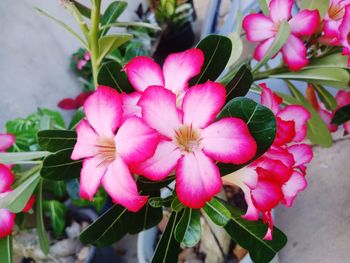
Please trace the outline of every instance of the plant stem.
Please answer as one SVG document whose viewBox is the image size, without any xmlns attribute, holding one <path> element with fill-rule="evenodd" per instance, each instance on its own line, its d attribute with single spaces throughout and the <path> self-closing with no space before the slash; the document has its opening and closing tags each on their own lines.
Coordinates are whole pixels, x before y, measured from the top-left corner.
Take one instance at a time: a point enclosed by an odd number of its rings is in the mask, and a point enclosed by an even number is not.
<svg viewBox="0 0 350 263">
<path fill-rule="evenodd" d="M 90 39 L 89 43 L 91 56 L 92 69 L 93 77 L 93 81 L 95 89 L 97 88 L 98 84 L 97 79 L 99 67 L 99 46 L 98 42 L 99 36 L 100 11 L 101 5 L 101 0 L 94 0 L 92 5 L 91 16 L 91 22 Z"/>
<path fill-rule="evenodd" d="M 277 68 L 276 68 L 261 72 L 255 72 L 253 75 L 254 81 L 265 79 L 269 77 L 271 75 L 282 73 L 288 72 L 288 68 L 286 67 L 279 67 Z"/>
</svg>

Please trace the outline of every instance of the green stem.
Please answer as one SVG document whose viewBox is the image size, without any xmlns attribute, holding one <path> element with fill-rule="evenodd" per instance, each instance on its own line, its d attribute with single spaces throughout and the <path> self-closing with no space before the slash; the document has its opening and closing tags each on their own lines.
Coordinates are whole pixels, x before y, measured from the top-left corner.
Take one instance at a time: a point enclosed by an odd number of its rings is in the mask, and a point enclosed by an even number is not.
<svg viewBox="0 0 350 263">
<path fill-rule="evenodd" d="M 261 72 L 257 72 L 253 73 L 254 82 L 255 81 L 265 79 L 269 77 L 271 75 L 282 73 L 288 72 L 288 68 L 286 67 L 280 67 L 276 68 Z"/>
<path fill-rule="evenodd" d="M 91 59 L 92 66 L 93 80 L 95 88 L 96 89 L 98 85 L 97 79 L 99 67 L 99 46 L 98 42 L 99 36 L 100 11 L 101 5 L 101 0 L 94 0 L 92 5 L 91 16 L 91 22 L 90 39 L 89 43 L 90 47 Z"/>
</svg>

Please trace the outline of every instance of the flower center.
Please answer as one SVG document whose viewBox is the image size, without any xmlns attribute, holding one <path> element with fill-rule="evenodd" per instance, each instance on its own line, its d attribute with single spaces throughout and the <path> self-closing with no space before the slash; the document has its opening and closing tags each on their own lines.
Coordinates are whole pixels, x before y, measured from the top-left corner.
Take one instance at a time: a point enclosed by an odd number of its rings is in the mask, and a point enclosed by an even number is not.
<svg viewBox="0 0 350 263">
<path fill-rule="evenodd" d="M 192 126 L 187 126 L 185 125 L 175 131 L 175 137 L 174 141 L 182 151 L 189 152 L 193 152 L 193 150 L 199 149 L 201 148 L 200 141 L 201 141 L 200 132 L 198 129 L 193 129 Z"/>
<path fill-rule="evenodd" d="M 99 165 L 107 165 L 114 161 L 114 160 L 116 157 L 116 146 L 114 138 L 106 137 L 101 137 L 99 140 L 98 144 L 96 146 L 98 149 L 98 155 L 101 159 L 101 164 Z"/>
<path fill-rule="evenodd" d="M 328 13 L 330 18 L 333 20 L 339 20 L 343 18 L 344 14 L 344 8 L 342 8 L 342 7 L 338 5 L 339 6 L 335 5 L 332 5 L 329 9 Z"/>
</svg>

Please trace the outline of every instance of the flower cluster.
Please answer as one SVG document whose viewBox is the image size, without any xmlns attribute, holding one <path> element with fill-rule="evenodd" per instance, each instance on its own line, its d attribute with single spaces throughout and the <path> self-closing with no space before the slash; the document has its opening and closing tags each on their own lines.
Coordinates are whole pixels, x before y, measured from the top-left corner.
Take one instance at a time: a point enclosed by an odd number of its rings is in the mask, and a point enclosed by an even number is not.
<svg viewBox="0 0 350 263">
<path fill-rule="evenodd" d="M 272 110 L 276 116 L 277 124 L 277 133 L 272 147 L 262 156 L 248 166 L 223 177 L 223 183 L 229 185 L 235 185 L 240 187 L 245 195 L 245 199 L 248 205 L 248 209 L 244 217 L 249 220 L 257 220 L 261 212 L 265 222 L 269 224 L 269 228 L 264 238 L 268 240 L 272 240 L 273 220 L 270 211 L 280 203 L 288 207 L 291 206 L 297 194 L 306 188 L 307 184 L 305 179 L 306 171 L 306 164 L 312 160 L 313 155 L 311 146 L 301 143 L 305 138 L 306 134 L 306 123 L 310 116 L 309 112 L 301 106 L 296 105 L 292 105 L 281 108 L 282 99 L 271 91 L 266 85 L 262 84 L 262 88 L 261 103 Z"/>
<path fill-rule="evenodd" d="M 89 52 L 85 52 L 82 58 L 78 60 L 76 67 L 77 69 L 81 71 L 88 62 L 90 61 L 91 57 Z"/>
</svg>

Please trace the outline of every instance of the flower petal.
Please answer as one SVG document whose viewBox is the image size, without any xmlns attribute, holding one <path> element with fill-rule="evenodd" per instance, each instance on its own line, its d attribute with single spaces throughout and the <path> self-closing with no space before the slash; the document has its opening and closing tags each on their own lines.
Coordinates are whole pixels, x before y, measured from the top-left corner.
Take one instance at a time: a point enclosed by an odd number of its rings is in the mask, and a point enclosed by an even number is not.
<svg viewBox="0 0 350 263">
<path fill-rule="evenodd" d="M 0 209 L 0 238 L 3 238 L 11 234 L 13 230 L 15 223 L 15 214 L 5 209 Z"/>
<path fill-rule="evenodd" d="M 224 86 L 218 83 L 210 81 L 206 81 L 208 82 L 194 86 L 186 92 L 185 96 L 183 100 L 182 107 L 184 114 L 183 120 L 184 124 L 191 125 L 196 128 L 202 128 L 206 127 L 209 123 L 213 122 L 223 106 L 225 102 L 226 96 L 226 91 Z"/>
<path fill-rule="evenodd" d="M 102 184 L 107 192 L 113 200 L 113 202 L 121 205 L 125 207 L 129 210 L 133 212 L 138 212 L 146 203 L 149 197 L 139 195 L 136 183 L 127 166 L 121 158 L 117 158 L 109 166 L 107 171 L 102 180 Z"/>
<path fill-rule="evenodd" d="M 310 36 L 315 33 L 319 26 L 320 20 L 320 16 L 318 10 L 310 10 L 304 9 L 297 13 L 289 22 L 289 24 L 291 28 L 291 32 L 298 36 Z"/>
<path fill-rule="evenodd" d="M 258 183 L 256 188 L 252 190 L 252 199 L 254 204 L 258 210 L 263 211 L 269 211 L 275 207 L 276 207 L 283 197 L 283 194 L 280 185 L 272 181 L 261 179 L 259 179 Z"/>
<path fill-rule="evenodd" d="M 56 105 L 60 108 L 66 110 L 74 110 L 79 108 L 79 107 L 75 100 L 71 98 L 67 98 L 63 99 Z"/>
<path fill-rule="evenodd" d="M 243 120 L 236 118 L 224 118 L 210 125 L 203 130 L 201 135 L 202 139 L 203 151 L 211 158 L 217 161 L 225 163 L 243 164 L 250 160 L 255 156 L 257 148 L 256 142 L 250 133 L 246 124 Z"/>
<path fill-rule="evenodd" d="M 217 167 L 212 160 L 207 157 L 201 150 L 184 155 L 179 161 L 176 170 L 176 192 L 179 199 L 185 206 L 196 209 L 202 208 L 208 200 L 209 201 L 216 194 L 220 192 L 222 184 L 219 171 Z"/>
<path fill-rule="evenodd" d="M 286 121 L 281 119 L 281 118 L 278 117 L 276 118 L 277 122 L 277 129 L 276 136 L 274 142 L 275 145 L 280 146 L 281 146 L 288 143 L 292 141 L 295 136 L 296 132 L 295 126 L 295 122 L 292 120 Z"/>
<path fill-rule="evenodd" d="M 289 166 L 284 165 L 280 160 L 274 160 L 266 158 L 261 158 L 261 161 L 260 161 L 256 170 L 259 176 L 259 180 L 263 178 L 274 182 L 280 184 L 284 183 L 289 180 L 289 179 L 293 172 L 293 168 Z"/>
<path fill-rule="evenodd" d="M 132 116 L 142 117 L 141 116 L 141 109 L 137 104 L 139 100 L 141 97 L 142 93 L 138 92 L 134 92 L 129 94 L 123 93 L 122 96 L 122 103 L 123 113 L 122 122 L 123 122 L 128 118 Z"/>
<path fill-rule="evenodd" d="M 258 220 L 260 211 L 256 208 L 252 200 L 251 192 L 249 188 L 247 186 L 246 188 L 242 188 L 242 189 L 244 193 L 245 200 L 247 204 L 247 210 L 245 214 L 245 215 L 242 216 L 242 218 L 252 221 Z"/>
<path fill-rule="evenodd" d="M 288 151 L 288 149 L 283 148 L 276 145 L 273 145 L 263 156 L 264 158 L 268 158 L 273 160 L 277 160 L 281 161 L 284 165 L 288 167 L 292 167 L 295 165 L 295 161 L 292 153 Z"/>
<path fill-rule="evenodd" d="M 290 34 L 287 41 L 283 47 L 282 49 L 283 61 L 287 64 L 290 69 L 295 71 L 299 70 L 308 64 L 309 62 L 306 57 L 307 50 L 303 42 L 299 38 L 292 34 Z"/>
<path fill-rule="evenodd" d="M 196 48 L 192 48 L 183 52 L 175 53 L 169 55 L 166 59 L 163 66 L 163 70 L 165 81 L 165 87 L 170 90 L 177 95 L 180 94 L 186 90 L 188 86 L 188 81 L 193 77 L 197 75 L 201 72 L 201 68 L 204 62 L 204 54 L 200 49 Z"/>
<path fill-rule="evenodd" d="M 254 59 L 258 60 L 259 61 L 263 58 L 271 46 L 275 38 L 274 37 L 267 39 L 260 43 L 256 48 L 253 55 Z"/>
<path fill-rule="evenodd" d="M 86 120 L 82 119 L 76 128 L 77 134 L 77 141 L 74 147 L 71 157 L 71 159 L 76 160 L 83 158 L 92 157 L 96 155 L 97 154 L 97 150 L 96 145 L 98 145 L 98 136 Z"/>
<path fill-rule="evenodd" d="M 138 117 L 134 116 L 127 119 L 122 125 L 119 129 L 115 137 L 117 152 L 122 158 L 126 163 L 135 162 L 141 162 L 153 156 L 159 141 L 159 134 L 154 130 L 144 123 L 144 121 Z"/>
<path fill-rule="evenodd" d="M 138 103 L 138 104 L 142 109 L 142 115 L 145 122 L 152 128 L 156 129 L 160 133 L 168 138 L 172 138 L 176 129 L 181 126 L 182 120 L 182 115 L 176 107 L 176 98 L 175 94 L 168 90 L 162 87 L 158 86 L 152 86 L 146 89 Z"/>
<path fill-rule="evenodd" d="M 32 195 L 29 199 L 27 203 L 23 209 L 22 212 L 28 212 L 32 209 L 35 202 L 35 200 L 36 200 L 34 195 Z"/>
<path fill-rule="evenodd" d="M 247 40 L 253 42 L 257 42 L 265 40 L 275 36 L 276 35 L 276 31 L 274 29 L 274 24 L 271 19 L 262 14 L 250 14 L 245 17 L 242 25 L 246 33 Z"/>
<path fill-rule="evenodd" d="M 344 48 L 349 49 L 350 47 L 350 36 L 349 38 L 350 32 L 350 1 L 345 8 L 345 13 L 343 17 L 341 25 L 339 27 L 339 38 Z"/>
<path fill-rule="evenodd" d="M 0 193 L 6 192 L 7 191 L 11 189 L 11 185 L 12 185 L 15 179 L 14 175 L 8 167 L 0 163 Z"/>
<path fill-rule="evenodd" d="M 275 94 L 271 89 L 267 88 L 266 84 L 264 83 L 258 85 L 262 88 L 261 99 L 261 104 L 269 108 L 275 115 L 279 112 L 280 108 L 280 105 L 283 101 L 283 99 Z"/>
<path fill-rule="evenodd" d="M 304 164 L 310 163 L 313 157 L 313 153 L 312 148 L 310 145 L 304 144 L 296 144 L 287 148 L 290 153 L 294 155 L 293 156 L 295 161 L 295 166 L 306 165 Z"/>
<path fill-rule="evenodd" d="M 83 108 L 87 119 L 90 124 L 99 135 L 109 137 L 114 136 L 114 131 L 120 126 L 122 115 L 122 103 L 120 95 L 117 91 L 111 88 L 104 86 L 99 86 L 96 92 L 89 96 L 85 102 Z"/>
<path fill-rule="evenodd" d="M 0 134 L 0 152 L 6 151 L 9 148 L 15 143 L 15 136 L 12 134 Z"/>
<path fill-rule="evenodd" d="M 287 207 L 293 206 L 292 205 L 294 200 L 299 192 L 303 190 L 307 187 L 307 182 L 304 176 L 300 173 L 296 171 L 292 174 L 292 175 L 288 182 L 283 185 L 282 188 L 284 199 L 280 202 Z"/>
<path fill-rule="evenodd" d="M 348 105 L 350 105 L 350 91 L 346 92 L 348 91 L 341 90 L 339 91 L 338 92 L 336 96 L 336 100 L 338 105 L 338 110 L 341 107 Z"/>
<path fill-rule="evenodd" d="M 162 71 L 160 67 L 152 58 L 143 56 L 139 56 L 134 58 L 126 64 L 125 68 L 124 68 L 130 82 L 136 90 L 142 92 L 150 86 L 164 86 L 164 79 Z"/>
<path fill-rule="evenodd" d="M 276 23 L 278 23 L 282 21 L 283 19 L 287 20 L 291 17 L 291 13 L 294 1 L 292 0 L 271 0 L 269 5 L 270 11 L 270 16 L 272 20 Z"/>
</svg>

